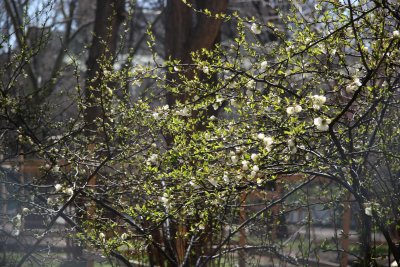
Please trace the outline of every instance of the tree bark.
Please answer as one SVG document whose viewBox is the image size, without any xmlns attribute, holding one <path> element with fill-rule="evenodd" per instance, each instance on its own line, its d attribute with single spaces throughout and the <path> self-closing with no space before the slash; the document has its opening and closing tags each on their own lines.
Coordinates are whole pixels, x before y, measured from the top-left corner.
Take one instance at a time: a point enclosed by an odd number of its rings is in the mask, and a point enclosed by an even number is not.
<svg viewBox="0 0 400 267">
<path fill-rule="evenodd" d="M 185 4 L 180 0 L 168 0 L 166 10 L 165 33 L 165 56 L 167 60 L 177 60 L 186 66 L 182 66 L 179 72 L 189 79 L 197 72 L 192 67 L 188 66 L 192 63 L 191 53 L 204 49 L 212 50 L 220 40 L 220 31 L 222 20 L 211 18 L 201 13 L 196 12 Z M 178 264 L 182 266 L 191 266 L 195 264 L 198 257 L 210 250 L 207 246 L 212 244 L 212 233 L 208 230 L 202 237 L 200 242 L 191 248 L 192 252 L 188 258 L 185 257 L 188 241 L 185 235 L 185 229 L 189 229 L 191 221 L 187 221 L 185 226 L 185 223 L 180 222 L 171 226 L 170 231 L 172 236 L 176 236 L 176 240 L 171 240 L 173 247 L 177 256 Z M 189 0 L 188 3 L 193 5 L 199 10 L 207 9 L 213 14 L 226 12 L 228 0 Z M 192 96 L 194 92 L 186 92 L 181 94 L 167 93 L 167 104 L 173 108 L 177 101 L 183 103 Z M 177 73 L 171 74 L 167 74 L 167 79 L 171 86 L 179 86 L 181 82 Z M 166 133 L 166 141 L 169 146 L 173 143 L 173 137 Z M 201 130 L 201 122 L 196 126 L 197 130 Z M 206 82 L 212 82 L 212 78 Z M 161 262 L 164 260 L 160 259 L 157 261 Z M 196 116 L 196 114 L 191 115 Z"/>
<path fill-rule="evenodd" d="M 166 59 L 178 60 L 183 64 L 191 64 L 191 53 L 203 49 L 212 49 L 219 40 L 222 20 L 211 18 L 203 14 L 195 12 L 180 0 L 168 0 L 166 10 L 165 35 L 166 47 L 165 49 Z M 208 9 L 213 14 L 225 12 L 228 4 L 228 0 L 193 0 L 188 2 L 191 4 L 195 4 L 198 9 Z M 184 101 L 189 95 L 179 95 L 167 94 L 167 103 L 172 107 L 177 100 Z M 170 81 L 174 80 L 178 82 L 177 75 L 169 75 L 168 80 Z M 186 76 L 190 76 L 192 74 L 187 70 L 183 70 Z"/>
<path fill-rule="evenodd" d="M 87 67 L 85 91 L 86 102 L 87 104 L 85 115 L 85 120 L 87 124 L 87 130 L 91 130 L 91 134 L 96 134 L 96 127 L 93 122 L 98 118 L 102 117 L 102 113 L 100 103 L 102 99 L 101 85 L 103 85 L 105 71 L 112 71 L 112 67 L 114 62 L 118 41 L 118 36 L 119 28 L 125 16 L 125 1 L 121 0 L 97 0 L 93 38 L 89 52 L 89 56 L 87 62 Z"/>
<path fill-rule="evenodd" d="M 96 124 L 96 120 L 103 117 L 102 104 L 105 100 L 101 88 L 106 85 L 104 79 L 106 71 L 112 71 L 114 61 L 117 49 L 119 32 L 119 28 L 125 16 L 125 0 L 97 0 L 92 43 L 90 48 L 87 63 L 87 67 L 85 89 L 85 121 L 86 125 L 85 130 L 85 135 L 89 138 L 88 151 L 91 154 L 97 154 L 94 150 L 94 143 L 101 140 L 102 136 Z M 78 220 L 83 219 L 93 213 L 93 210 L 82 211 L 83 209 L 77 209 L 81 211 L 77 215 Z M 96 177 L 92 176 L 88 181 L 88 186 L 94 186 L 96 183 Z M 75 257 L 82 257 L 82 249 L 75 250 Z M 83 207 L 83 200 L 77 198 L 77 203 Z M 92 264 L 89 260 L 88 267 Z"/>
</svg>

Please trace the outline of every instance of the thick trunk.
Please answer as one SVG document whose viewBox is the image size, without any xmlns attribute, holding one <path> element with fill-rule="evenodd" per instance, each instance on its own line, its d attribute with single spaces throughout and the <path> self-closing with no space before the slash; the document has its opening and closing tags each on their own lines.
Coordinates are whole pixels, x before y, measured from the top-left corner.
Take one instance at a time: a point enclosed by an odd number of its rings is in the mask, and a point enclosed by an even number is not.
<svg viewBox="0 0 400 267">
<path fill-rule="evenodd" d="M 97 5 L 95 19 L 93 38 L 89 52 L 89 56 L 87 62 L 87 67 L 85 91 L 86 101 L 87 106 L 85 114 L 85 120 L 87 124 L 87 130 L 91 131 L 88 135 L 96 134 L 96 128 L 93 122 L 98 118 L 102 117 L 101 103 L 103 99 L 101 86 L 104 86 L 104 72 L 113 70 L 112 69 L 118 42 L 118 34 L 120 25 L 124 18 L 125 13 L 123 0 L 97 0 Z"/>
<path fill-rule="evenodd" d="M 167 60 L 178 60 L 182 64 L 191 64 L 191 53 L 203 49 L 213 49 L 220 40 L 220 30 L 222 21 L 207 16 L 200 13 L 195 12 L 180 0 L 168 0 L 166 11 L 165 31 L 166 37 L 165 55 Z M 188 241 L 185 235 L 185 229 L 189 229 L 191 222 L 186 220 L 186 223 L 180 222 L 170 228 L 172 236 L 177 236 L 176 240 L 170 240 L 177 256 L 178 264 L 184 266 L 194 266 L 199 256 L 206 254 L 212 241 L 212 236 L 211 232 L 205 233 L 200 239 L 199 244 L 193 245 L 191 249 L 192 253 L 185 257 L 188 246 Z M 198 9 L 208 9 L 213 14 L 221 13 L 226 11 L 228 2 L 227 0 L 191 0 L 187 1 Z M 187 92 L 179 94 L 167 93 L 167 104 L 171 107 L 175 105 L 177 101 L 183 103 L 188 99 L 192 97 L 195 92 Z M 188 65 L 180 67 L 179 73 L 189 79 L 196 74 L 197 71 Z M 177 87 L 182 83 L 177 74 L 168 74 L 167 78 L 172 87 Z M 166 134 L 167 144 L 170 145 L 173 143 L 173 136 Z M 201 121 L 195 129 L 202 130 Z M 208 78 L 207 82 L 213 83 L 213 79 Z M 192 114 L 193 117 L 199 114 Z"/>
<path fill-rule="evenodd" d="M 166 19 L 165 26 L 166 58 L 169 59 L 170 57 L 173 59 L 183 60 L 189 52 L 187 44 L 190 33 L 192 29 L 193 18 L 193 13 L 191 9 L 184 4 L 181 0 L 170 0 L 167 2 L 166 13 Z"/>
<path fill-rule="evenodd" d="M 89 52 L 89 56 L 87 62 L 87 66 L 85 90 L 85 124 L 86 122 L 85 133 L 90 140 L 88 146 L 89 153 L 95 153 L 94 148 L 94 144 L 95 140 L 101 140 L 102 136 L 99 132 L 95 122 L 99 118 L 103 118 L 102 104 L 105 100 L 103 97 L 102 86 L 106 86 L 104 79 L 105 71 L 112 71 L 113 64 L 118 44 L 118 36 L 119 28 L 124 18 L 125 12 L 124 8 L 125 4 L 125 0 L 97 0 L 92 43 Z M 79 221 L 92 214 L 93 210 L 76 209 L 79 211 L 77 215 Z M 95 185 L 96 181 L 94 175 L 88 182 L 89 186 Z M 82 257 L 82 249 L 80 248 L 75 253 L 75 257 Z M 76 202 L 83 208 L 84 201 L 78 198 Z M 90 266 L 90 261 L 87 266 Z"/>
<path fill-rule="evenodd" d="M 361 238 L 362 254 L 363 261 L 362 266 L 375 266 L 373 265 L 372 252 L 372 242 L 371 238 L 372 230 L 372 221 L 371 217 L 363 213 L 362 213 L 361 217 L 362 221 L 362 226 L 360 238 Z"/>
<path fill-rule="evenodd" d="M 166 46 L 165 50 L 167 59 L 179 60 L 183 64 L 191 64 L 191 59 L 190 54 L 201 49 L 212 49 L 219 40 L 222 20 L 214 19 L 200 13 L 196 13 L 180 0 L 169 0 L 167 4 L 165 28 L 165 34 Z M 196 5 L 198 9 L 208 9 L 213 14 L 225 12 L 228 4 L 227 0 L 197 0 L 188 2 Z M 177 100 L 182 102 L 190 96 L 186 95 L 179 95 L 167 94 L 167 104 L 173 106 Z M 189 77 L 194 74 L 189 68 L 181 70 Z M 172 81 L 179 82 L 177 75 L 169 75 L 168 80 Z"/>
</svg>

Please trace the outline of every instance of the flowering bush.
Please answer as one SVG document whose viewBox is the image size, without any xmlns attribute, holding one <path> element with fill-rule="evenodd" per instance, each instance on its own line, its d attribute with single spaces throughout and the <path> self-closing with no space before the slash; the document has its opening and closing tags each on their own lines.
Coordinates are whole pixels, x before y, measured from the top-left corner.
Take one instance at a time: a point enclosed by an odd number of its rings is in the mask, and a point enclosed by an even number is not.
<svg viewBox="0 0 400 267">
<path fill-rule="evenodd" d="M 1 87 L 2 123 L 7 130 L 1 133 L 15 139 L 27 153 L 43 159 L 48 163 L 42 177 L 34 179 L 31 185 L 38 193 L 43 186 L 48 190 L 30 204 L 27 213 L 45 213 L 51 219 L 46 228 L 51 229 L 58 217 L 62 217 L 68 221 L 87 245 L 124 260 L 126 264 L 143 253 L 174 266 L 206 266 L 209 262 L 239 250 L 250 249 L 234 241 L 245 228 L 255 236 L 258 230 L 266 231 L 266 240 L 257 239 L 253 248 L 268 251 L 282 261 L 295 262 L 309 257 L 312 249 L 321 252 L 320 244 L 311 244 L 307 253 L 289 256 L 287 242 L 272 237 L 265 220 L 280 224 L 277 214 L 272 214 L 272 209 L 281 204 L 282 214 L 288 210 L 311 205 L 307 200 L 330 197 L 326 203 L 331 208 L 349 194 L 363 212 L 359 214 L 362 243 L 360 257 L 366 264 L 373 260 L 371 233 L 373 223 L 385 237 L 390 251 L 398 262 L 400 258 L 389 232 L 390 224 L 398 221 L 399 130 L 397 124 L 399 113 L 398 45 L 400 41 L 398 29 L 399 15 L 397 3 L 385 1 L 381 3 L 369 1 L 341 2 L 318 1 L 306 20 L 292 5 L 290 15 L 280 14 L 287 32 L 271 23 L 264 24 L 243 18 L 236 14 L 212 14 L 215 18 L 236 21 L 237 37 L 230 41 L 229 49 L 219 45 L 213 51 L 201 50 L 193 53 L 190 64 L 168 60 L 155 66 L 141 66 L 132 70 L 106 71 L 114 68 L 107 58 L 102 60 L 103 79 L 91 101 L 81 98 L 81 91 L 73 95 L 77 112 L 71 120 L 54 122 L 47 114 L 36 114 L 47 123 L 25 124 L 21 118 L 21 100 L 9 93 L 11 87 Z M 284 184 L 284 194 L 277 199 L 262 197 L 257 210 L 248 209 L 246 218 L 238 219 L 246 203 L 244 196 L 253 192 L 265 192 L 279 183 Z M 145 80 L 155 81 L 137 98 L 129 92 L 116 92 L 126 84 L 137 84 Z M 313 195 L 304 192 L 317 177 L 326 179 L 331 186 Z M 277 37 L 277 41 L 266 46 L 253 37 L 266 31 Z M 101 115 L 91 122 L 81 114 L 94 107 L 99 108 Z M 22 215 L 18 214 L 10 220 L 16 226 L 11 235 L 19 236 Z M 171 107 L 158 98 L 163 95 L 172 95 L 176 101 Z M 283 177 L 297 173 L 303 178 L 293 183 L 285 182 Z M 48 127 L 61 138 L 54 140 L 42 132 Z M 65 213 L 66 207 L 75 206 L 75 214 Z M 12 147 L 4 140 L 2 145 L 11 151 Z M 175 77 L 166 82 L 164 77 Z"/>
</svg>

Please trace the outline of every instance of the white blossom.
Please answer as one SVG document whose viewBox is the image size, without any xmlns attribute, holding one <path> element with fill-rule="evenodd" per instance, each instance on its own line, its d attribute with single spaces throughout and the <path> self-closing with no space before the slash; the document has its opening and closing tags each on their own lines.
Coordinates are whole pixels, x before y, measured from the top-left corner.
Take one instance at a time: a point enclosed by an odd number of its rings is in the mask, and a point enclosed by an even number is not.
<svg viewBox="0 0 400 267">
<path fill-rule="evenodd" d="M 176 111 L 176 114 L 180 116 L 187 117 L 191 116 L 191 114 L 190 110 L 186 107 L 183 108 L 183 109 Z"/>
<path fill-rule="evenodd" d="M 65 193 L 70 196 L 71 196 L 75 193 L 74 192 L 72 187 L 69 187 L 65 189 L 64 193 Z"/>
<path fill-rule="evenodd" d="M 100 232 L 99 237 L 100 241 L 104 243 L 106 242 L 105 237 L 106 237 L 104 233 L 102 232 Z"/>
<path fill-rule="evenodd" d="M 290 106 L 286 109 L 286 111 L 289 116 L 294 114 L 295 112 L 295 111 L 294 107 Z"/>
<path fill-rule="evenodd" d="M 250 176 L 251 178 L 255 178 L 257 174 L 257 172 L 255 171 L 251 171 Z"/>
<path fill-rule="evenodd" d="M 225 172 L 222 178 L 223 179 L 225 183 L 229 183 L 230 181 L 230 180 L 226 172 Z"/>
<path fill-rule="evenodd" d="M 238 157 L 236 156 L 231 156 L 231 162 L 232 160 L 233 164 L 236 164 L 238 161 Z"/>
<path fill-rule="evenodd" d="M 263 182 L 264 181 L 260 178 L 257 178 L 256 182 L 258 186 L 261 186 Z"/>
<path fill-rule="evenodd" d="M 324 118 L 318 117 L 314 119 L 314 124 L 317 128 L 318 130 L 323 131 L 327 131 L 329 128 L 329 124 L 331 123 L 331 119 L 327 118 Z"/>
<path fill-rule="evenodd" d="M 58 192 L 61 190 L 63 189 L 61 188 L 63 188 L 61 184 L 57 184 L 53 187 L 55 187 L 55 191 Z"/>
<path fill-rule="evenodd" d="M 195 180 L 196 181 L 194 177 L 193 176 L 189 182 L 190 185 L 196 189 L 200 187 L 196 184 Z"/>
<path fill-rule="evenodd" d="M 259 133 L 257 136 L 258 139 L 263 140 L 265 137 L 266 136 L 262 133 Z"/>
<path fill-rule="evenodd" d="M 126 240 L 127 238 L 127 234 L 125 233 L 124 232 L 121 236 L 122 241 L 123 240 Z"/>
<path fill-rule="evenodd" d="M 153 114 L 152 115 L 155 120 L 159 120 L 160 118 L 160 114 L 157 112 L 153 112 Z"/>
<path fill-rule="evenodd" d="M 353 82 L 356 86 L 361 86 L 362 84 L 359 78 L 355 78 Z"/>
<path fill-rule="evenodd" d="M 22 214 L 25 215 L 27 215 L 30 211 L 30 209 L 26 207 L 25 206 L 22 210 Z"/>
<path fill-rule="evenodd" d="M 259 157 L 259 155 L 254 153 L 252 155 L 251 153 L 251 158 L 253 161 L 257 161 Z"/>
<path fill-rule="evenodd" d="M 346 86 L 346 92 L 350 94 L 353 94 L 362 84 L 359 78 L 354 78 L 352 82 Z"/>
<path fill-rule="evenodd" d="M 271 146 L 274 142 L 272 137 L 268 136 L 267 136 L 262 139 L 263 143 L 267 146 Z"/>
<path fill-rule="evenodd" d="M 110 76 L 111 74 L 112 73 L 108 70 L 104 70 L 103 72 L 104 76 Z"/>
<path fill-rule="evenodd" d="M 252 23 L 251 27 L 251 31 L 255 34 L 257 34 L 255 35 L 261 34 L 261 26 L 255 23 Z"/>
<path fill-rule="evenodd" d="M 148 159 L 148 163 L 151 164 L 156 164 L 158 160 L 158 154 L 152 154 Z"/>
<path fill-rule="evenodd" d="M 242 170 L 246 171 L 247 170 L 249 169 L 248 162 L 249 161 L 244 160 L 240 163 L 242 163 Z"/>
<path fill-rule="evenodd" d="M 222 96 L 218 95 L 216 97 L 216 102 L 219 103 L 223 102 L 225 100 Z"/>
<path fill-rule="evenodd" d="M 160 200 L 164 205 L 168 205 L 169 203 L 168 194 L 166 193 L 165 192 L 161 198 L 160 196 Z"/>
<path fill-rule="evenodd" d="M 314 95 L 312 96 L 311 96 L 313 107 L 313 109 L 318 110 L 323 106 L 321 105 L 324 105 L 326 101 L 326 97 L 322 95 Z"/>
<path fill-rule="evenodd" d="M 399 38 L 400 37 L 400 33 L 399 30 L 395 30 L 395 32 L 394 30 L 392 34 L 393 38 Z"/>
<path fill-rule="evenodd" d="M 266 61 L 262 61 L 260 65 L 260 72 L 265 72 L 267 67 L 268 67 L 268 62 Z"/>
<path fill-rule="evenodd" d="M 207 66 L 203 66 L 203 68 L 202 69 L 205 74 L 209 74 L 209 67 Z"/>
<path fill-rule="evenodd" d="M 296 105 L 294 108 L 295 113 L 298 113 L 302 111 L 302 107 L 300 105 Z"/>
<path fill-rule="evenodd" d="M 258 172 L 259 171 L 259 167 L 256 165 L 254 165 L 252 169 L 253 171 Z"/>
<path fill-rule="evenodd" d="M 18 229 L 13 229 L 11 233 L 12 236 L 16 237 L 20 235 L 20 230 Z"/>
<path fill-rule="evenodd" d="M 18 228 L 21 227 L 22 222 L 22 218 L 21 214 L 18 214 L 12 218 L 12 223 L 14 228 Z"/>
<path fill-rule="evenodd" d="M 275 141 L 271 138 L 273 137 L 268 136 L 264 138 L 263 141 L 263 142 L 265 146 L 265 151 L 266 149 L 269 153 L 271 151 L 272 147 L 271 147 L 274 142 Z"/>
<path fill-rule="evenodd" d="M 368 202 L 369 203 L 364 203 L 364 211 L 366 215 L 370 216 L 374 215 L 372 213 L 372 204 Z"/>
<path fill-rule="evenodd" d="M 286 111 L 289 116 L 300 112 L 302 111 L 302 107 L 300 105 L 296 105 L 294 106 L 289 106 L 286 110 Z"/>
<path fill-rule="evenodd" d="M 11 222 L 13 226 L 13 229 L 11 233 L 12 236 L 18 236 L 20 233 L 20 229 L 22 225 L 22 215 L 20 214 L 18 214 L 12 218 Z"/>
<path fill-rule="evenodd" d="M 254 88 L 256 84 L 256 82 L 252 79 L 250 79 L 247 83 L 247 88 Z"/>
<path fill-rule="evenodd" d="M 375 212 L 379 211 L 379 207 L 380 208 L 378 203 L 372 202 L 365 202 L 367 203 L 363 203 L 364 209 L 365 214 L 369 216 L 373 216 L 373 212 L 375 211 Z"/>
</svg>

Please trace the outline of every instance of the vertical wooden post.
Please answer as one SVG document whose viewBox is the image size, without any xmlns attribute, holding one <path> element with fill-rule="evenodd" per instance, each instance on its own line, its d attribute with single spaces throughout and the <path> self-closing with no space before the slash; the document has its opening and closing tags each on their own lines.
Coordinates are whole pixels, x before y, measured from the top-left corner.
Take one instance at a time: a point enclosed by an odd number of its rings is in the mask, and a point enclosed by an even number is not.
<svg viewBox="0 0 400 267">
<path fill-rule="evenodd" d="M 185 245 L 186 247 L 185 237 L 186 231 L 185 222 L 183 221 L 184 222 L 179 222 L 177 228 L 177 234 L 176 247 L 178 264 L 181 265 L 183 262 L 185 255 Z"/>
<path fill-rule="evenodd" d="M 5 174 L 4 176 L 0 176 L 0 178 L 5 179 L 0 181 L 1 185 L 0 189 L 2 208 L 1 206 L 2 210 L 1 211 L 3 216 L 6 216 L 8 213 L 8 199 L 7 201 L 8 196 L 6 186 L 6 180 L 5 182 L 6 177 Z M 5 220 L 1 222 L 3 224 L 7 221 Z"/>
<path fill-rule="evenodd" d="M 276 205 L 271 209 L 272 213 L 272 231 L 271 238 L 273 241 L 277 239 L 278 235 L 279 228 L 280 224 L 279 219 L 280 205 Z M 275 200 L 280 198 L 281 196 L 282 191 L 282 187 L 280 183 L 276 181 L 276 185 L 275 192 L 273 192 L 271 200 Z"/>
<path fill-rule="evenodd" d="M 1 207 L 1 211 L 3 216 L 6 216 L 8 210 L 7 199 L 6 180 L 6 175 L 2 175 L 0 172 L 0 189 Z M 3 167 L 3 163 L 2 162 L 4 157 L 0 150 L 0 166 Z M 4 223 L 6 222 L 2 220 L 1 222 L 1 226 L 3 226 L 3 222 Z M 0 144 L 0 149 L 2 148 Z"/>
<path fill-rule="evenodd" d="M 2 176 L 0 172 L 0 190 L 1 208 L 1 214 L 6 215 L 7 209 L 6 198 L 7 198 L 6 194 L 5 185 L 5 176 Z M 2 164 L 1 163 L 3 160 L 3 155 L 1 152 L 1 144 L 0 147 L 0 168 Z M 1 221 L 1 226 L 3 223 L 3 221 Z M 4 182 L 3 180 L 4 177 Z"/>
<path fill-rule="evenodd" d="M 21 148 L 18 159 L 19 177 L 21 189 L 20 193 L 22 197 L 22 199 L 25 199 L 25 192 L 24 188 L 25 182 L 25 173 L 24 175 L 25 170 L 24 157 L 23 151 Z M 25 221 L 23 216 L 22 215 L 21 222 L 21 232 L 24 228 Z M 19 207 L 19 211 L 22 211 L 22 209 L 23 208 Z"/>
<path fill-rule="evenodd" d="M 246 211 L 244 205 L 246 201 L 246 193 L 242 193 L 241 195 L 240 204 L 240 224 L 242 224 L 246 219 Z M 239 250 L 238 257 L 238 259 L 239 267 L 246 267 L 245 255 L 245 251 L 243 250 Z M 243 227 L 240 231 L 239 242 L 240 247 L 244 247 L 246 244 L 246 235 L 245 230 Z"/>
<path fill-rule="evenodd" d="M 94 202 L 88 207 L 87 212 L 87 218 L 90 219 L 95 213 L 95 204 Z M 96 184 L 96 177 L 94 174 L 88 181 L 88 187 L 94 187 Z M 95 144 L 89 144 L 88 146 L 88 150 L 89 154 L 93 155 L 94 154 Z M 88 257 L 86 266 L 89 267 L 94 267 L 94 262 L 93 258 Z"/>
</svg>

